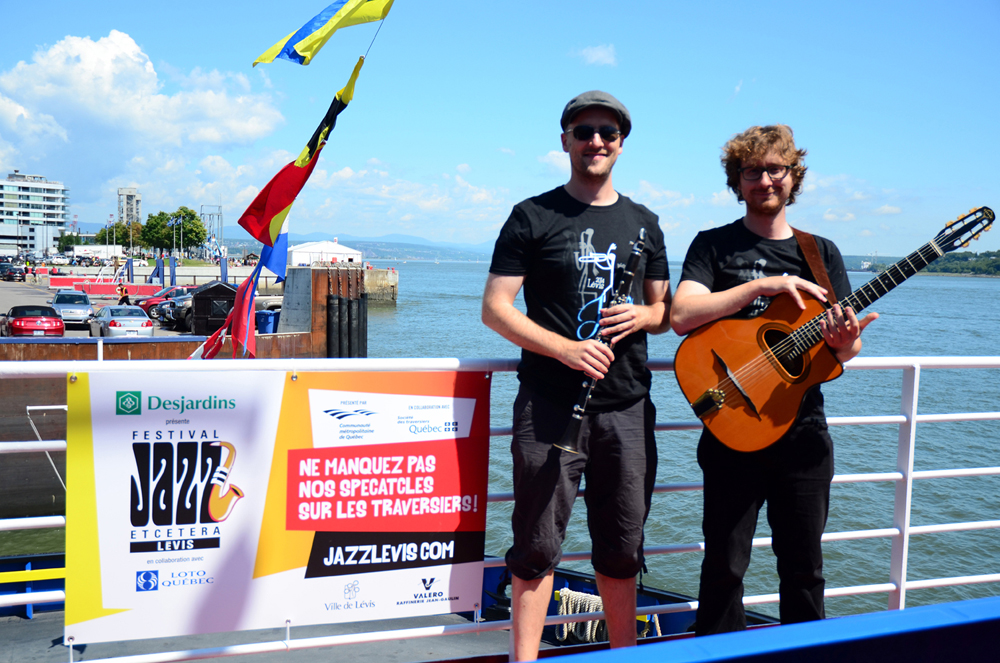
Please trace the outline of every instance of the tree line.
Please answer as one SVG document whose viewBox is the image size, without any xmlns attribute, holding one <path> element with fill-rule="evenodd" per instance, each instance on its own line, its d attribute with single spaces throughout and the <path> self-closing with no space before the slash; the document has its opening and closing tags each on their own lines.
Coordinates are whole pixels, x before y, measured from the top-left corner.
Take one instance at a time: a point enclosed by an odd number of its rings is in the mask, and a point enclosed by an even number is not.
<svg viewBox="0 0 1000 663">
<path fill-rule="evenodd" d="M 969 251 L 948 253 L 928 265 L 924 271 L 931 273 L 945 273 L 979 275 L 1000 275 L 1000 251 L 987 251 L 978 253 Z M 877 263 L 871 266 L 871 271 L 880 273 L 889 267 L 889 264 Z"/>
<path fill-rule="evenodd" d="M 110 244 L 114 243 L 123 246 L 131 246 L 157 252 L 169 251 L 175 247 L 180 248 L 182 240 L 185 247 L 193 247 L 203 245 L 207 239 L 207 230 L 196 212 L 182 205 L 173 214 L 161 211 L 155 214 L 149 214 L 145 223 L 134 223 L 130 226 L 123 222 L 118 222 L 97 232 L 91 243 L 97 245 Z M 71 246 L 82 243 L 78 234 L 64 234 L 59 240 L 58 250 L 63 253 Z M 180 219 L 180 223 L 170 226 L 175 219 Z"/>
</svg>

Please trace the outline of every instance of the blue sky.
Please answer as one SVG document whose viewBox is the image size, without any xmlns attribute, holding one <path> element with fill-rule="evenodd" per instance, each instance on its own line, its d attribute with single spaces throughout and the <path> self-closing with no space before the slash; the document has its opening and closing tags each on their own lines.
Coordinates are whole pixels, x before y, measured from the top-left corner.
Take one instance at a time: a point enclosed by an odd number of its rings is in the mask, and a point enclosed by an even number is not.
<svg viewBox="0 0 1000 663">
<path fill-rule="evenodd" d="M 718 153 L 728 137 L 754 124 L 787 123 L 808 152 L 806 189 L 788 213 L 793 224 L 836 241 L 844 254 L 904 255 L 930 239 L 946 221 L 977 205 L 1000 207 L 1000 68 L 992 38 L 1000 32 L 1000 1 L 932 2 L 742 3 L 640 2 L 477 2 L 396 0 L 359 78 L 354 101 L 340 118 L 320 164 L 289 216 L 291 231 L 377 236 L 400 232 L 440 241 L 478 243 L 494 240 L 513 203 L 566 182 L 569 167 L 559 143 L 559 115 L 568 98 L 586 89 L 606 89 L 628 105 L 635 125 L 614 171 L 615 187 L 658 213 L 672 259 L 681 260 L 695 232 L 740 218 L 743 209 L 726 189 Z M 101 222 L 116 210 L 116 188 L 138 186 L 144 213 L 222 204 L 227 225 L 234 223 L 261 187 L 301 150 L 378 27 L 377 23 L 340 30 L 308 67 L 282 61 L 250 68 L 255 57 L 325 7 L 324 0 L 144 3 L 109 1 L 89 2 L 5 3 L 0 37 L 0 173 L 42 174 L 71 188 L 72 213 L 84 222 Z M 1000 250 L 999 231 L 984 235 L 972 250 Z M 226 237 L 249 237 L 235 226 Z"/>
</svg>

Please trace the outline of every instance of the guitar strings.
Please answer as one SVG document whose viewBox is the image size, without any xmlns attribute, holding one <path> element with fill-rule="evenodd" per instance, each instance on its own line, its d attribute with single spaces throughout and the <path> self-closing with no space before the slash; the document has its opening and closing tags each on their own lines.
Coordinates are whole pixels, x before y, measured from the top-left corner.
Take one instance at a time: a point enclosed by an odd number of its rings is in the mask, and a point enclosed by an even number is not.
<svg viewBox="0 0 1000 663">
<path fill-rule="evenodd" d="M 939 256 L 931 243 L 928 243 L 916 251 L 888 268 L 880 275 L 861 286 L 844 300 L 841 306 L 850 306 L 856 312 L 860 312 L 922 269 Z M 808 321 L 770 349 L 771 354 L 778 362 L 789 357 L 803 355 L 823 338 L 820 323 L 827 316 L 825 311 Z M 741 391 L 734 383 L 733 377 L 744 390 L 748 390 L 768 377 L 771 361 L 766 354 L 762 353 L 732 373 L 733 378 L 727 377 L 716 384 L 715 388 L 723 393 L 725 398 L 733 397 Z M 902 266 L 905 262 L 913 272 L 907 275 Z M 923 264 L 918 268 L 910 258 L 918 258 Z M 880 285 L 884 291 L 881 295 L 876 290 L 875 285 Z M 900 278 L 897 282 L 893 277 L 893 269 Z M 862 296 L 868 303 L 862 303 Z M 798 355 L 792 354 L 797 349 Z M 891 287 L 885 280 L 891 282 Z"/>
<path fill-rule="evenodd" d="M 956 236 L 968 234 L 973 240 L 979 236 L 974 229 L 985 217 L 988 221 L 978 232 L 988 229 L 993 221 L 992 214 L 987 214 L 981 209 L 960 219 L 946 228 L 936 237 L 913 253 L 886 269 L 883 273 L 863 285 L 845 299 L 843 305 L 860 312 L 942 255 L 942 250 L 933 244 L 938 240 L 945 240 L 945 252 L 952 250 L 962 243 Z M 822 340 L 822 331 L 819 323 L 827 316 L 825 311 L 808 321 L 770 349 L 773 357 L 779 361 L 790 356 L 793 350 L 798 350 L 799 357 Z M 737 378 L 740 386 L 745 390 L 754 386 L 767 377 L 770 359 L 762 353 L 732 374 L 733 378 L 727 377 L 715 385 L 726 397 L 731 397 L 741 392 L 732 379 Z M 913 272 L 908 275 L 903 269 L 905 262 Z M 920 268 L 911 262 L 911 258 L 919 258 Z M 874 285 L 880 285 L 885 292 L 879 294 Z M 898 282 L 892 277 L 894 269 L 900 278 Z M 868 302 L 862 303 L 861 296 Z M 800 339 L 804 343 L 799 346 Z M 888 285 L 887 280 L 893 284 Z"/>
</svg>

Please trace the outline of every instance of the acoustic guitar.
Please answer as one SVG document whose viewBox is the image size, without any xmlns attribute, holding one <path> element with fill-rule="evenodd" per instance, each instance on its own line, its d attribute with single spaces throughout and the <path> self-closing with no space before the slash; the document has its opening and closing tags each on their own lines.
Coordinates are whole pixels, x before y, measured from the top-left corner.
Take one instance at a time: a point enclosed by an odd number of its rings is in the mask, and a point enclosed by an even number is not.
<svg viewBox="0 0 1000 663">
<path fill-rule="evenodd" d="M 842 375 L 843 366 L 823 340 L 820 325 L 828 305 L 800 291 L 807 308 L 802 311 L 788 293 L 777 295 L 760 316 L 750 319 L 725 318 L 707 324 L 691 332 L 679 347 L 675 356 L 675 374 L 682 392 L 698 418 L 723 444 L 737 451 L 749 452 L 766 448 L 781 438 L 795 422 L 807 390 Z M 995 217 L 991 208 L 981 207 L 949 223 L 929 242 L 866 283 L 840 302 L 858 313 L 944 254 L 963 247 L 990 227 Z"/>
</svg>

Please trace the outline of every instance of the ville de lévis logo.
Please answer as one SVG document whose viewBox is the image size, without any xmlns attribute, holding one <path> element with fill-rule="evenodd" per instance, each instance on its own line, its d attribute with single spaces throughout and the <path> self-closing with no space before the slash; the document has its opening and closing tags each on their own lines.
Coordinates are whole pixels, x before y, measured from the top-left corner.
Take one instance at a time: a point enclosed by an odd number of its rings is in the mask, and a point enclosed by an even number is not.
<svg viewBox="0 0 1000 663">
<path fill-rule="evenodd" d="M 116 415 L 141 415 L 141 399 L 142 401 L 141 391 L 116 391 Z"/>
</svg>

